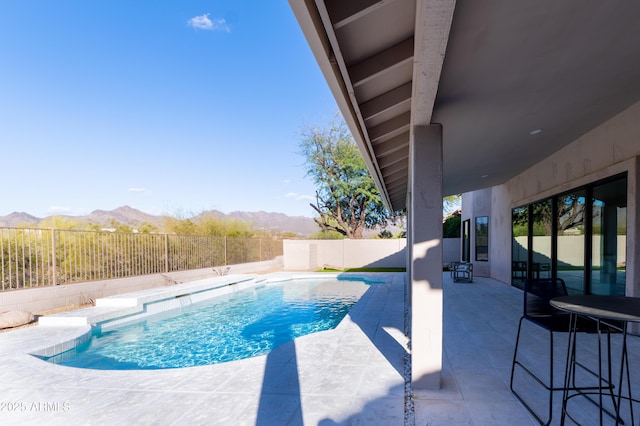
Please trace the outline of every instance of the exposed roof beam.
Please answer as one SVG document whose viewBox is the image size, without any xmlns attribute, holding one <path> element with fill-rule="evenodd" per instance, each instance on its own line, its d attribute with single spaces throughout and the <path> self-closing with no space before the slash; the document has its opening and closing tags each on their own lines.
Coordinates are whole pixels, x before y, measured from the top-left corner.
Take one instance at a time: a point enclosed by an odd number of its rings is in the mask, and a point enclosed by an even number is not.
<svg viewBox="0 0 640 426">
<path fill-rule="evenodd" d="M 374 150 L 376 154 L 376 157 L 381 158 L 385 156 L 400 150 L 404 149 L 408 149 L 409 141 L 409 131 L 390 139 L 374 144 Z"/>
<path fill-rule="evenodd" d="M 392 191 L 398 191 L 399 189 L 403 190 L 403 196 L 406 195 L 407 184 L 407 180 L 408 172 L 406 173 L 399 173 L 394 177 L 389 180 L 389 186 Z"/>
<path fill-rule="evenodd" d="M 393 108 L 404 102 L 410 102 L 411 98 L 412 82 L 408 82 L 391 90 L 368 101 L 361 104 L 360 106 L 363 117 L 366 120 L 370 119 Z"/>
<path fill-rule="evenodd" d="M 411 37 L 349 67 L 349 73 L 354 88 L 361 85 L 382 74 L 391 72 L 397 67 L 405 63 L 413 60 L 414 50 L 414 39 Z"/>
<path fill-rule="evenodd" d="M 414 63 L 412 107 L 412 126 L 430 125 L 435 100 L 438 88 L 455 8 L 456 0 L 418 0 L 416 12 L 415 38 L 416 58 Z"/>
<path fill-rule="evenodd" d="M 331 16 L 334 23 L 334 29 L 337 29 L 346 25 L 388 4 L 394 0 L 326 0 L 326 6 Z"/>
<path fill-rule="evenodd" d="M 383 174 L 385 178 L 385 181 L 399 174 L 406 174 L 408 171 L 408 166 L 407 162 L 400 161 L 396 161 L 386 166 L 383 170 Z"/>
<path fill-rule="evenodd" d="M 366 127 L 360 114 L 353 88 L 348 74 L 348 70 L 343 56 L 324 1 L 320 0 L 288 0 L 316 58 L 345 120 L 362 152 L 363 158 L 377 186 L 386 205 L 391 206 L 389 195 L 379 170 L 373 149 L 366 133 Z"/>
<path fill-rule="evenodd" d="M 399 210 L 401 210 L 405 208 L 406 204 L 406 191 L 398 191 L 403 195 L 395 196 L 391 201 L 394 206 L 401 206 Z"/>
<path fill-rule="evenodd" d="M 400 171 L 395 174 L 387 179 L 387 181 L 389 188 L 392 192 L 399 190 L 397 189 L 402 189 L 406 191 L 407 185 L 408 169 L 405 169 L 403 173 Z M 403 199 L 405 194 L 403 193 Z"/>
<path fill-rule="evenodd" d="M 385 137 L 392 137 L 405 132 L 409 130 L 411 116 L 411 112 L 406 112 L 389 120 L 369 129 L 369 136 L 372 143 Z"/>
<path fill-rule="evenodd" d="M 379 165 L 381 168 L 384 176 L 387 172 L 389 167 L 390 166 L 396 163 L 400 163 L 404 162 L 405 163 L 408 159 L 408 150 L 400 150 L 379 159 Z M 407 167 L 408 164 L 404 164 L 404 167 Z"/>
</svg>

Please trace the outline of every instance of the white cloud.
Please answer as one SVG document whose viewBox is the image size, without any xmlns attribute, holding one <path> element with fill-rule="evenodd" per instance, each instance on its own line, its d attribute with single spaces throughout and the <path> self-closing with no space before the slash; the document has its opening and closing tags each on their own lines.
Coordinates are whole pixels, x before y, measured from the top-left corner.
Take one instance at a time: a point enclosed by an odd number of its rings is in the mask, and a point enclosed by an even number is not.
<svg viewBox="0 0 640 426">
<path fill-rule="evenodd" d="M 287 184 L 291 183 L 292 180 L 290 179 L 284 179 L 283 182 L 285 184 Z"/>
<path fill-rule="evenodd" d="M 145 192 L 146 190 L 146 188 L 134 187 L 130 188 L 128 188 L 128 191 L 131 192 Z"/>
<path fill-rule="evenodd" d="M 194 17 L 188 20 L 187 24 L 195 29 L 199 29 L 211 31 L 220 31 L 229 32 L 232 30 L 224 18 L 214 18 L 213 20 L 209 17 L 210 13 L 207 13 L 202 15 Z"/>
<path fill-rule="evenodd" d="M 298 194 L 294 192 L 290 192 L 286 194 L 285 193 L 285 198 L 292 198 L 296 200 L 314 201 L 314 197 L 309 195 Z"/>
</svg>

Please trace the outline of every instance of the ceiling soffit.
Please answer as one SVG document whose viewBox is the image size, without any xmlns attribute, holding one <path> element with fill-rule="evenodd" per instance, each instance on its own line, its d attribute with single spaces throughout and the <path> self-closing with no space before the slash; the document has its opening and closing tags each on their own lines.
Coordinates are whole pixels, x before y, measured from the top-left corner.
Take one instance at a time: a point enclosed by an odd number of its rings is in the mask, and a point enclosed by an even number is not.
<svg viewBox="0 0 640 426">
<path fill-rule="evenodd" d="M 430 124 L 431 117 L 455 2 L 450 0 L 289 0 L 292 7 L 360 150 L 388 208 L 392 210 L 405 209 L 409 183 L 409 142 L 412 136 L 411 126 Z"/>
<path fill-rule="evenodd" d="M 331 47 L 333 56 L 338 69 L 354 116 L 352 121 L 358 128 L 352 131 L 361 150 L 370 158 L 372 175 L 376 175 L 378 186 L 388 207 L 393 210 L 404 209 L 408 184 L 408 152 L 411 118 L 411 105 L 414 51 L 415 0 L 398 0 L 384 1 L 362 0 L 349 1 L 337 0 L 319 1 L 316 4 Z"/>
</svg>

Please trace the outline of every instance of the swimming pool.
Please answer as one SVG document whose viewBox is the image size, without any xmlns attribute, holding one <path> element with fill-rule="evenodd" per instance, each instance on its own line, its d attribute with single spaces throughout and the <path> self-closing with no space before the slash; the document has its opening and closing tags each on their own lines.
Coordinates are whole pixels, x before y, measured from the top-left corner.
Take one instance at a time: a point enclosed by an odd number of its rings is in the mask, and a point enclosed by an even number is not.
<svg viewBox="0 0 640 426">
<path fill-rule="evenodd" d="M 70 350 L 51 357 L 42 357 L 47 361 L 57 364 L 82 368 L 127 370 L 132 369 L 157 369 L 178 368 L 213 364 L 242 359 L 264 354 L 276 347 L 297 337 L 333 328 L 339 323 L 367 289 L 369 285 L 362 280 L 341 280 L 332 279 L 306 279 L 269 283 L 213 298 L 207 301 L 189 305 L 127 324 L 105 330 L 95 327 L 89 340 Z"/>
</svg>

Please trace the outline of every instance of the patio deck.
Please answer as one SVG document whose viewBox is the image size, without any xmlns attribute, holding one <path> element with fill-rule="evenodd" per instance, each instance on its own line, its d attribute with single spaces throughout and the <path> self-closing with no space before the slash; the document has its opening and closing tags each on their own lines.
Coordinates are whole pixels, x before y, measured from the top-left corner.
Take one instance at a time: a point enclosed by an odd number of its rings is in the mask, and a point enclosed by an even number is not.
<svg viewBox="0 0 640 426">
<path fill-rule="evenodd" d="M 519 318 L 522 314 L 522 291 L 492 279 L 474 277 L 474 284 L 454 283 L 446 273 L 444 279 L 444 339 L 443 384 L 441 390 L 429 392 L 419 399 L 414 399 L 415 425 L 538 425 L 509 389 L 512 360 Z M 548 377 L 548 332 L 525 321 L 521 338 L 519 360 L 525 359 L 529 367 L 543 377 Z M 520 370 L 516 370 L 515 386 L 542 418 L 547 415 L 548 392 Z M 568 409 L 578 425 L 599 425 L 598 408 L 584 397 L 575 397 L 569 402 Z M 640 338 L 629 335 L 627 339 L 633 395 L 637 398 L 640 394 Z M 556 333 L 554 339 L 554 384 L 561 387 L 564 378 L 568 333 Z M 578 360 L 597 370 L 597 336 L 581 334 L 578 338 Z M 612 365 L 616 386 L 619 369 L 621 335 L 612 335 Z M 554 392 L 552 425 L 560 424 L 562 392 Z M 585 374 L 579 374 L 579 384 L 594 383 L 593 378 Z M 622 404 L 621 416 L 629 425 L 628 405 Z M 640 408 L 634 407 L 635 425 L 639 422 Z M 604 416 L 604 424 L 614 424 L 613 418 Z M 605 401 L 605 406 L 612 410 L 611 399 Z M 565 425 L 577 424 L 567 418 Z"/>
<path fill-rule="evenodd" d="M 492 279 L 475 277 L 473 284 L 453 283 L 448 273 L 444 277 L 445 299 L 443 389 L 405 400 L 406 355 L 404 289 L 405 274 L 389 274 L 386 284 L 373 285 L 337 329 L 303 337 L 282 346 L 265 356 L 217 365 L 171 370 L 137 371 L 106 371 L 77 369 L 50 364 L 26 354 L 66 335 L 72 337 L 76 329 L 61 327 L 32 327 L 0 334 L 0 424 L 50 424 L 277 425 L 475 425 L 536 424 L 509 390 L 509 376 L 517 323 L 521 312 L 522 292 Z M 532 329 L 523 343 L 523 353 L 531 353 L 534 366 L 543 368 L 546 355 L 544 334 Z M 580 413 L 581 424 L 597 424 L 592 404 L 577 398 L 571 402 L 572 412 Z M 558 380 L 562 379 L 566 339 L 557 339 Z M 630 349 L 632 371 L 640 360 L 640 340 L 633 336 Z M 558 424 L 560 396 L 558 392 L 553 424 Z M 534 400 L 543 404 L 542 393 L 531 390 Z M 592 346 L 585 346 L 583 352 L 588 353 Z"/>
</svg>

